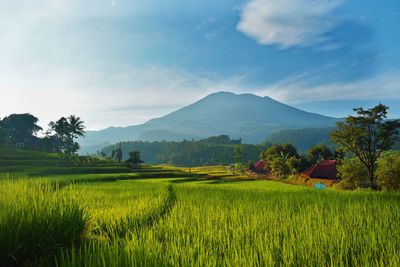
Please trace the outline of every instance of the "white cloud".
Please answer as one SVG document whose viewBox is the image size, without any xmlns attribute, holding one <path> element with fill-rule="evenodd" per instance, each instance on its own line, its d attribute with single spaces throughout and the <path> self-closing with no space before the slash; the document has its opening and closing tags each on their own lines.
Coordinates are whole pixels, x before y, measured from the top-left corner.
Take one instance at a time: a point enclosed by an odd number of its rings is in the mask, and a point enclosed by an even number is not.
<svg viewBox="0 0 400 267">
<path fill-rule="evenodd" d="M 301 75 L 289 78 L 281 82 L 258 91 L 257 94 L 262 95 L 267 95 L 273 98 L 286 103 L 295 104 L 331 100 L 373 100 L 396 99 L 400 100 L 400 70 L 396 70 L 380 74 L 376 76 L 357 81 L 349 82 L 340 82 L 317 85 L 310 85 L 308 75 Z"/>
<path fill-rule="evenodd" d="M 29 112 L 39 117 L 41 126 L 45 127 L 49 121 L 71 114 L 81 116 L 91 130 L 104 128 L 110 126 L 128 126 L 142 123 L 155 117 L 159 117 L 191 103 L 213 92 L 225 90 L 240 92 L 240 84 L 244 77 L 240 76 L 225 79 L 213 78 L 206 74 L 202 75 L 196 75 L 182 70 L 158 67 L 148 67 L 144 68 L 130 67 L 118 73 L 110 73 L 78 70 L 70 68 L 54 69 L 39 65 L 22 70 L 2 68 L 0 63 L 0 95 L 1 117 L 14 113 L 20 113 Z"/>
<path fill-rule="evenodd" d="M 342 0 L 250 0 L 242 9 L 241 18 L 237 26 L 237 29 L 252 38 L 256 39 L 260 44 L 267 45 L 277 45 L 283 49 L 296 46 L 305 47 L 328 44 L 330 40 L 326 33 L 333 29 L 338 25 L 339 21 L 332 16 L 333 11 L 342 4 Z"/>
</svg>

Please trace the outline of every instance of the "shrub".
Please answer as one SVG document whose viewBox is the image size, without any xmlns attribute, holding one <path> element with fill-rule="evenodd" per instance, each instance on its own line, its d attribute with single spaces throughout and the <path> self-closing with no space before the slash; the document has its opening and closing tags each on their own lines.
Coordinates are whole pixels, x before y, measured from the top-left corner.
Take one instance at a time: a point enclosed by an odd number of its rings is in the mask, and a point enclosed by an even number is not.
<svg viewBox="0 0 400 267">
<path fill-rule="evenodd" d="M 400 190 L 400 155 L 390 155 L 380 159 L 378 162 L 378 168 L 376 173 L 377 179 L 378 184 L 382 189 L 390 191 L 396 190 Z"/>
<path fill-rule="evenodd" d="M 338 170 L 340 181 L 336 186 L 342 189 L 355 189 L 363 186 L 367 183 L 368 179 L 368 174 L 366 169 L 364 165 L 356 158 L 349 158 L 351 159 L 346 159 L 341 162 L 343 163 L 338 166 Z"/>
</svg>

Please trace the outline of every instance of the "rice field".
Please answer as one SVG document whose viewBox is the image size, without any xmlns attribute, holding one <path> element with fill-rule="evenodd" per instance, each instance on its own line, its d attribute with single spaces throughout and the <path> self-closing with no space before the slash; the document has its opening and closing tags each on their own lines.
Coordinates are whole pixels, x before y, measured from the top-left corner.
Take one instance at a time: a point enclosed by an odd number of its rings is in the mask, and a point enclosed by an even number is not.
<svg viewBox="0 0 400 267">
<path fill-rule="evenodd" d="M 170 168 L 150 167 L 136 173 L 70 174 L 56 176 L 29 177 L 23 179 L 3 178 L 0 183 L 0 266 L 34 265 L 39 266 L 400 266 L 400 195 L 393 193 L 358 191 L 319 190 L 271 181 L 242 181 L 238 179 L 205 179 Z"/>
</svg>

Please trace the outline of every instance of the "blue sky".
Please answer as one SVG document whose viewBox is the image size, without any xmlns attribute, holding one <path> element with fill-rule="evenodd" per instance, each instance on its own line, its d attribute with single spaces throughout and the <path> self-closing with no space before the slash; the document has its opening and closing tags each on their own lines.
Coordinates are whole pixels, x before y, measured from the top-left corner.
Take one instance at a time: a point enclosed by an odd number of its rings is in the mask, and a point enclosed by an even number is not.
<svg viewBox="0 0 400 267">
<path fill-rule="evenodd" d="M 210 93 L 222 90 L 268 96 L 306 110 L 334 116 L 346 116 L 353 106 L 370 106 L 382 101 L 391 107 L 391 117 L 400 117 L 400 7 L 399 0 L 205 0 L 145 0 L 17 0 L 0 2 L 0 89 L 2 94 L 0 116 L 16 112 L 30 112 L 38 116 L 44 125 L 62 115 L 77 114 L 86 121 L 89 129 L 99 129 L 109 126 L 123 126 L 142 123 L 151 118 L 160 116 L 193 102 Z"/>
</svg>

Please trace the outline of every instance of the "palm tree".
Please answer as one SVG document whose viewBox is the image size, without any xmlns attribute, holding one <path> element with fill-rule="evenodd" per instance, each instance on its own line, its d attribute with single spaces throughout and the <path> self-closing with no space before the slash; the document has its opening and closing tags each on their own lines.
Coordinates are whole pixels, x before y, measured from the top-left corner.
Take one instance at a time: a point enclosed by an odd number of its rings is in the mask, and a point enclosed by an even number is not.
<svg viewBox="0 0 400 267">
<path fill-rule="evenodd" d="M 68 118 L 68 122 L 70 129 L 70 134 L 72 134 L 75 138 L 80 137 L 84 137 L 86 133 L 84 124 L 84 120 L 83 122 L 80 117 L 76 117 L 75 115 L 70 115 Z"/>
<path fill-rule="evenodd" d="M 79 150 L 79 144 L 73 141 L 76 138 L 85 136 L 85 127 L 83 124 L 84 122 L 78 117 L 72 115 L 67 118 L 63 117 L 56 121 L 49 124 L 51 130 L 56 133 L 56 137 L 58 141 L 58 150 L 68 154 L 72 154 Z"/>
</svg>

